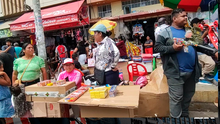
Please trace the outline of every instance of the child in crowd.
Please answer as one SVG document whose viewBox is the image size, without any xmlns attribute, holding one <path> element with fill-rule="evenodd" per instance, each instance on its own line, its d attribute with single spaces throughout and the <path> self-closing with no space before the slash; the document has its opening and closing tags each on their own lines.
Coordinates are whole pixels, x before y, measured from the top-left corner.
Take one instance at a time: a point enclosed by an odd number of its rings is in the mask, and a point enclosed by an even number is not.
<svg viewBox="0 0 220 124">
<path fill-rule="evenodd" d="M 6 73 L 4 72 L 3 63 L 4 62 L 0 61 L 0 118 L 5 118 L 12 117 L 14 115 L 14 111 L 15 112 L 11 102 L 11 94 L 9 89 L 8 86 L 11 86 L 11 83 L 10 79 Z"/>
</svg>

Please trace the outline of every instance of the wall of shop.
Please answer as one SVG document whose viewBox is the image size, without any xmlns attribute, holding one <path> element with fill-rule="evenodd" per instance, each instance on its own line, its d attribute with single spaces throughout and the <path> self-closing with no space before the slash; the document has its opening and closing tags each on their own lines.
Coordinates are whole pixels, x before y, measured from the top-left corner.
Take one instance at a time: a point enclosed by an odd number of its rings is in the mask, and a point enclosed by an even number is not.
<svg viewBox="0 0 220 124">
<path fill-rule="evenodd" d="M 153 11 L 155 10 L 165 8 L 160 4 L 153 4 L 155 5 L 143 6 L 144 7 L 131 8 L 131 12 L 135 12 L 133 11 L 137 12 L 150 11 L 154 12 Z"/>
<path fill-rule="evenodd" d="M 25 11 L 24 0 L 0 0 L 1 4 L 0 15 L 0 17 L 4 16 L 11 15 L 21 12 Z M 29 1 L 33 1 L 31 0 L 26 0 Z"/>
<path fill-rule="evenodd" d="M 112 2 L 111 5 L 112 17 L 117 16 L 123 15 L 124 14 L 124 10 L 122 10 L 122 2 L 120 1 L 115 1 L 117 2 Z M 160 4 L 153 4 L 155 5 L 142 6 L 144 7 L 131 8 L 131 12 L 139 12 L 148 11 L 152 11 L 152 12 L 157 9 L 161 9 L 164 7 Z M 94 19 L 99 18 L 98 11 L 98 6 L 96 5 L 92 6 L 90 6 L 91 19 Z"/>
<path fill-rule="evenodd" d="M 2 5 L 0 1 L 0 17 L 4 16 L 3 15 Z"/>
<path fill-rule="evenodd" d="M 122 9 L 122 2 L 120 1 L 116 1 L 118 2 L 112 2 L 111 4 L 112 14 L 113 18 L 115 16 L 119 16 L 124 14 L 124 11 Z"/>
<path fill-rule="evenodd" d="M 41 7 L 45 7 L 53 5 L 60 4 L 66 2 L 72 1 L 72 2 L 75 0 L 40 0 L 40 3 Z M 29 5 L 33 10 L 33 4 L 32 0 L 26 0 L 26 4 Z"/>
</svg>

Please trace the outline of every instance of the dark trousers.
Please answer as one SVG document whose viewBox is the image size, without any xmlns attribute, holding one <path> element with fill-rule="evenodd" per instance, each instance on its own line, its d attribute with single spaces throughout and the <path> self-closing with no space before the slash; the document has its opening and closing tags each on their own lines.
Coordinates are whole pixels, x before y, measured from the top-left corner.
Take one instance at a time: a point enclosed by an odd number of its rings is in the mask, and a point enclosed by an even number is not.
<svg viewBox="0 0 220 124">
<path fill-rule="evenodd" d="M 22 82 L 22 84 L 26 85 L 24 86 L 29 86 L 37 83 L 41 81 L 40 80 L 39 78 L 31 82 Z"/>
<path fill-rule="evenodd" d="M 105 72 L 105 77 L 104 81 L 105 79 L 105 84 L 116 85 L 118 85 L 120 83 L 119 80 L 119 71 L 111 71 L 113 70 Z"/>
<path fill-rule="evenodd" d="M 189 114 L 188 109 L 192 98 L 195 92 L 195 87 L 196 83 L 192 74 L 193 73 L 187 72 L 181 72 L 180 75 L 180 79 L 170 78 L 167 79 L 169 87 L 169 97 L 170 113 L 171 117 L 178 118 L 181 116 L 188 116 Z"/>
</svg>

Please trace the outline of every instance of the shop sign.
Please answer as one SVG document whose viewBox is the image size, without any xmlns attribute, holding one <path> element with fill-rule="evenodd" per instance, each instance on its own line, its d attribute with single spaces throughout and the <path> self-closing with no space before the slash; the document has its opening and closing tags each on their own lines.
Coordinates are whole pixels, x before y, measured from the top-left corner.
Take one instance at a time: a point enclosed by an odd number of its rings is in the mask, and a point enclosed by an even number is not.
<svg viewBox="0 0 220 124">
<path fill-rule="evenodd" d="M 1 29 L 0 32 L 0 38 L 9 37 L 13 36 L 12 35 L 12 31 L 11 33 L 10 29 Z"/>
<path fill-rule="evenodd" d="M 57 17 L 53 18 L 45 19 L 42 20 L 43 26 L 44 27 L 56 25 L 60 25 L 62 24 L 74 22 L 78 21 L 78 18 L 77 14 L 72 14 L 74 15 L 69 15 Z M 33 22 L 25 22 L 27 23 L 23 23 L 12 25 L 10 26 L 10 30 L 14 31 L 19 30 L 24 30 L 31 29 L 35 28 L 35 23 Z"/>
</svg>

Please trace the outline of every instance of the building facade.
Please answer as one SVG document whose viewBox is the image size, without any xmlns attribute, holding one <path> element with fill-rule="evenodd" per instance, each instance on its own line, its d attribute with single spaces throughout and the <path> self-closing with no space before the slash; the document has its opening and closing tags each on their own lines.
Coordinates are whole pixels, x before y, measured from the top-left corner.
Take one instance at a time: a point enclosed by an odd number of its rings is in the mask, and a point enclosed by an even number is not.
<svg viewBox="0 0 220 124">
<path fill-rule="evenodd" d="M 118 35 L 123 34 L 124 25 L 126 25 L 129 30 L 131 31 L 130 37 L 132 41 L 134 38 L 132 39 L 133 35 L 132 30 L 134 29 L 133 27 L 137 24 L 141 24 L 142 27 L 145 33 L 141 35 L 145 37 L 150 36 L 154 41 L 154 27 L 156 21 L 157 23 L 158 18 L 163 17 L 169 18 L 169 14 L 170 15 L 172 10 L 168 8 L 164 7 L 160 4 L 159 0 L 107 0 L 109 1 L 103 0 L 87 0 L 87 3 L 90 7 L 90 19 L 91 17 L 90 23 L 92 24 L 100 20 L 101 19 L 107 19 L 115 21 L 119 24 L 118 25 L 113 32 L 116 34 L 112 37 L 118 37 Z"/>
</svg>

